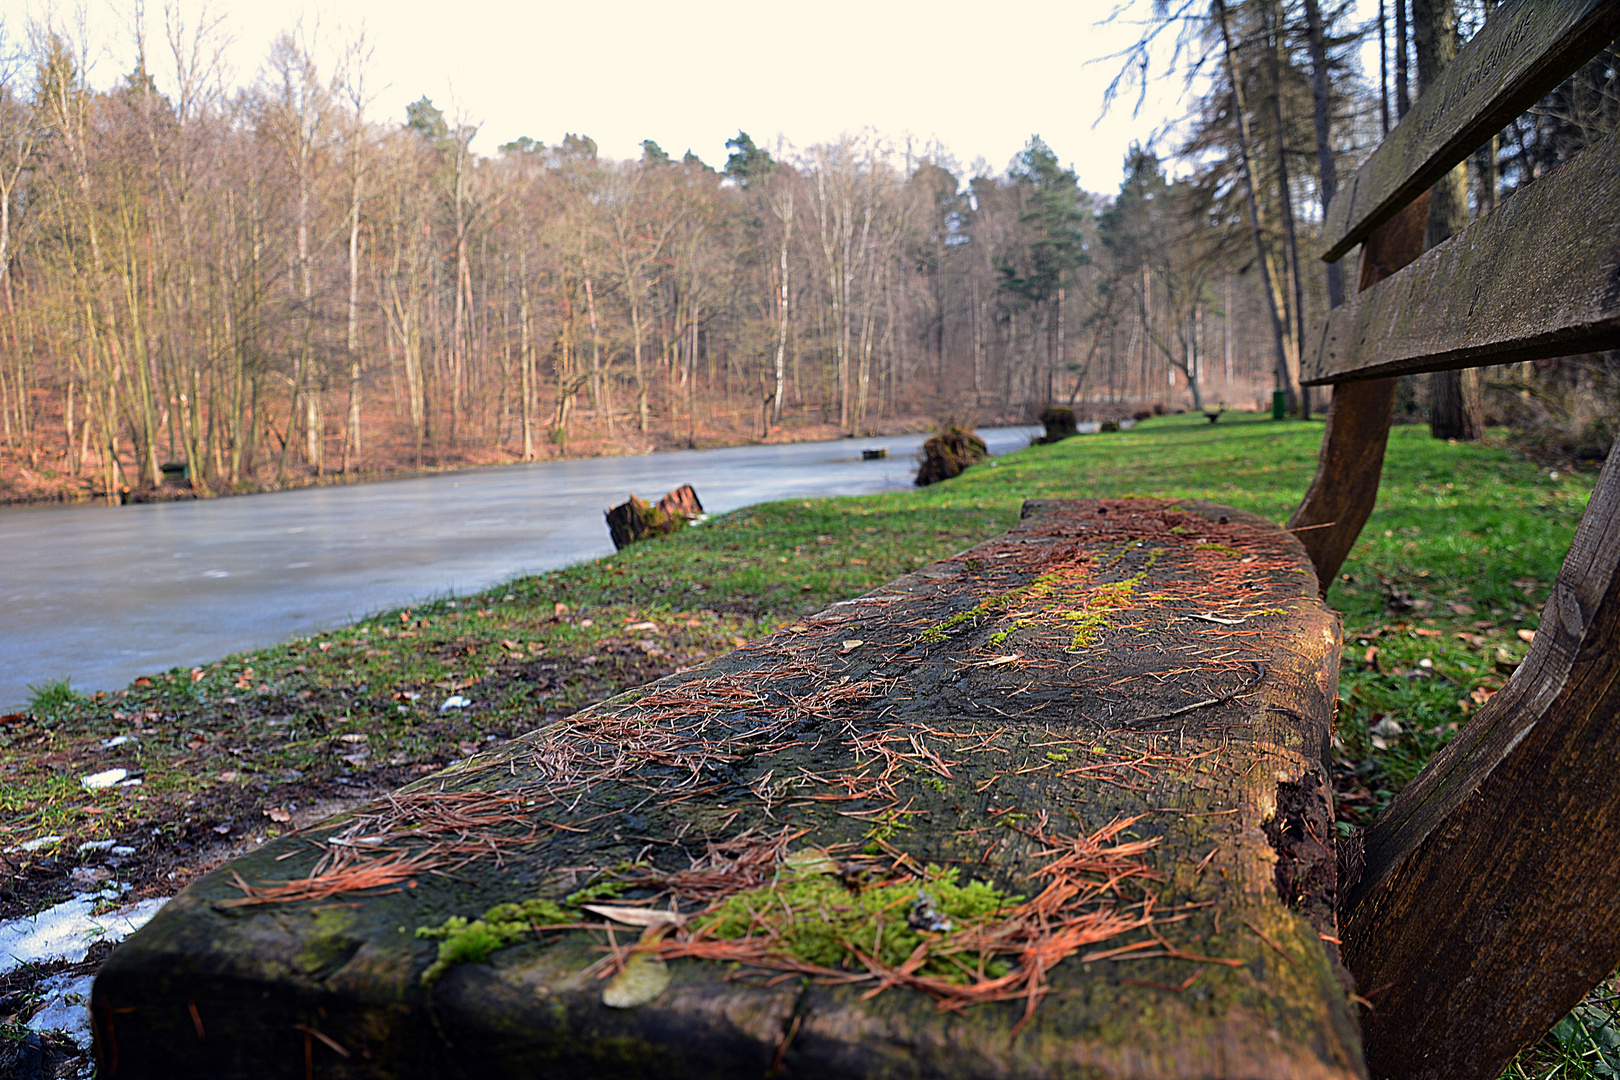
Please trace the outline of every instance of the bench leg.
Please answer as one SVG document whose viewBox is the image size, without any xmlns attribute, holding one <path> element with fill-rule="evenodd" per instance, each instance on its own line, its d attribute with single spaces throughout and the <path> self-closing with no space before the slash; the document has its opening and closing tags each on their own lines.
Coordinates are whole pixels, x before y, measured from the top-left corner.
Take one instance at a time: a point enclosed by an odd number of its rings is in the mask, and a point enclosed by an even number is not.
<svg viewBox="0 0 1620 1080">
<path fill-rule="evenodd" d="M 1341 924 L 1347 963 L 1374 1009 L 1362 1017 L 1367 1061 L 1373 1078 L 1497 1076 L 1516 1051 L 1538 1038 L 1620 963 L 1620 696 L 1620 453 L 1611 450 L 1524 664 L 1363 836 L 1365 864 L 1359 881 L 1342 885 Z"/>
<path fill-rule="evenodd" d="M 1339 384 L 1335 388 L 1314 480 L 1286 527 L 1295 532 L 1311 558 L 1324 597 L 1375 505 L 1396 391 L 1395 378 Z"/>
<path fill-rule="evenodd" d="M 1336 384 L 1319 458 L 1317 472 L 1300 506 L 1289 519 L 1288 528 L 1295 532 L 1310 555 L 1324 597 L 1375 505 L 1396 388 L 1394 378 Z M 1427 192 L 1371 235 L 1363 248 L 1358 291 L 1362 291 L 1397 272 L 1422 254 L 1429 199 Z"/>
</svg>

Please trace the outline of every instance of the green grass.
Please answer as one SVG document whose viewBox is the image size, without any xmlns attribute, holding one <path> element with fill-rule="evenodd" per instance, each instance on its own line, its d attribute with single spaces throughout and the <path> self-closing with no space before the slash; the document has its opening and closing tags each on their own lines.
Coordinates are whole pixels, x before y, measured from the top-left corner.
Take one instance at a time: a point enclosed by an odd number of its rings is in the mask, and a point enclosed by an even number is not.
<svg viewBox="0 0 1620 1080">
<path fill-rule="evenodd" d="M 0 843 L 54 831 L 80 842 L 138 827 L 181 838 L 229 813 L 253 817 L 313 784 L 359 778 L 390 785 L 667 671 L 703 659 L 1010 528 L 1026 497 L 1200 497 L 1283 522 L 1312 478 L 1322 425 L 1227 414 L 1213 427 L 1199 415 L 1152 420 L 1127 433 L 1077 437 L 979 465 L 955 480 L 926 489 L 847 499 L 793 500 L 746 508 L 661 541 L 466 597 L 382 614 L 337 631 L 155 676 L 116 694 L 82 698 L 64 684 L 42 684 L 35 724 L 0 728 Z M 1346 627 L 1336 745 L 1342 828 L 1369 821 L 1517 665 L 1590 492 L 1593 477 L 1541 469 L 1499 445 L 1459 445 L 1433 441 L 1422 427 L 1402 427 L 1391 434 L 1379 504 L 1329 594 Z M 1605 1076 L 1607 996 L 1594 994 L 1576 1016 L 1513 1065 L 1514 1077 Z M 111 764 L 134 765 L 146 779 L 141 788 L 84 792 L 75 777 Z M 474 707 L 440 714 L 437 707 L 452 692 L 474 698 Z M 138 737 L 115 755 L 99 743 L 121 733 Z M 1411 607 L 1392 612 L 1390 596 Z"/>
<path fill-rule="evenodd" d="M 28 684 L 29 698 L 26 709 L 32 715 L 49 719 L 54 719 L 80 701 L 80 695 L 72 689 L 70 677 L 42 681 L 37 684 Z"/>
</svg>

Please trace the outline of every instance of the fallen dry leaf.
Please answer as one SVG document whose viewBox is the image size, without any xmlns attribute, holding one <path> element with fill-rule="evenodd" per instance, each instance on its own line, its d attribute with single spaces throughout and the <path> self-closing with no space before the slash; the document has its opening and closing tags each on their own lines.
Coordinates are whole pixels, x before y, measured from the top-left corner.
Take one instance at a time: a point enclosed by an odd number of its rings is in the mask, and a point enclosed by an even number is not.
<svg viewBox="0 0 1620 1080">
<path fill-rule="evenodd" d="M 679 925 L 686 920 L 679 913 L 666 910 L 607 905 L 585 904 L 581 907 L 587 911 L 626 925 L 649 927 L 669 925 Z"/>
</svg>

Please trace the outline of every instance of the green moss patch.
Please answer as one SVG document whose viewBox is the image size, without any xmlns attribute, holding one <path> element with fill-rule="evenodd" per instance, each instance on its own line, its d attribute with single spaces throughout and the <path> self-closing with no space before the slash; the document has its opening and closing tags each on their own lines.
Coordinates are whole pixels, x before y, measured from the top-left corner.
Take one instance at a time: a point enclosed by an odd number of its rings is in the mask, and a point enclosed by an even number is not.
<svg viewBox="0 0 1620 1080">
<path fill-rule="evenodd" d="M 836 876 L 812 873 L 791 874 L 768 887 L 744 891 L 726 899 L 697 923 L 695 934 L 721 940 L 757 940 L 783 956 L 826 969 L 864 970 L 863 956 L 891 969 L 901 967 L 924 944 L 936 946 L 931 957 L 916 970 L 923 975 L 961 986 L 977 973 L 998 977 L 1007 971 L 1006 964 L 976 951 L 964 956 L 950 955 L 951 938 L 992 923 L 1024 900 L 979 881 L 958 884 L 958 871 L 929 865 L 921 876 L 855 890 Z"/>
<path fill-rule="evenodd" d="M 581 913 L 568 911 L 553 901 L 544 899 L 533 899 L 520 902 L 501 904 L 491 908 L 480 919 L 470 920 L 463 917 L 451 917 L 438 926 L 417 928 L 416 938 L 440 941 L 437 958 L 421 977 L 423 985 L 431 985 L 457 964 L 484 961 L 494 952 L 544 928 L 576 925 Z"/>
</svg>

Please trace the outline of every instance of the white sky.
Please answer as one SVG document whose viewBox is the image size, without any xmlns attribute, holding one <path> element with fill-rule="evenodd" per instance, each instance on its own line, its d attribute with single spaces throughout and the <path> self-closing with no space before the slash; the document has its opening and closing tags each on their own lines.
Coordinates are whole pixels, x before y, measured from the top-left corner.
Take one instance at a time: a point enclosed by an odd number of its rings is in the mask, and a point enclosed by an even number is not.
<svg viewBox="0 0 1620 1080">
<path fill-rule="evenodd" d="M 253 81 L 275 35 L 301 21 L 328 73 L 339 42 L 363 24 L 374 47 L 370 77 L 373 118 L 403 119 L 405 105 L 426 94 L 447 114 L 482 126 L 474 149 L 491 155 L 499 144 L 524 135 L 555 145 L 568 131 L 592 136 L 608 158 L 636 157 L 648 137 L 676 158 L 690 148 L 712 167 L 725 164 L 724 141 L 741 129 L 773 149 L 779 136 L 802 148 L 871 126 L 902 148 L 909 133 L 918 149 L 937 139 L 965 170 L 981 157 L 999 174 L 1032 134 L 1039 133 L 1091 192 L 1117 191 L 1125 151 L 1178 113 L 1179 79 L 1160 84 L 1135 118 L 1132 97 L 1100 119 L 1103 92 L 1119 65 L 1105 58 L 1131 43 L 1139 29 L 1128 21 L 1102 26 L 1116 0 L 1026 0 L 1012 5 L 958 0 L 820 0 L 811 4 L 762 4 L 755 0 L 621 0 L 617 4 L 467 0 L 297 0 L 289 5 L 252 0 L 212 0 L 208 7 L 232 42 L 226 54 L 233 86 Z M 132 68 L 132 0 L 84 0 L 92 44 L 102 48 L 91 81 L 105 87 Z M 50 9 L 37 0 L 0 0 L 13 35 Z M 163 0 L 148 0 L 148 40 L 162 42 Z M 202 0 L 170 0 L 194 24 Z M 150 67 L 163 84 L 162 58 L 153 54 Z"/>
</svg>

